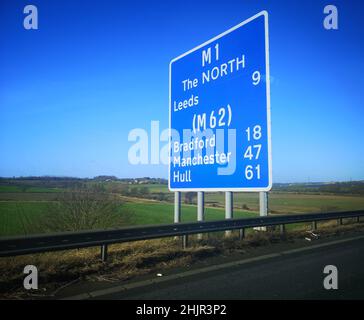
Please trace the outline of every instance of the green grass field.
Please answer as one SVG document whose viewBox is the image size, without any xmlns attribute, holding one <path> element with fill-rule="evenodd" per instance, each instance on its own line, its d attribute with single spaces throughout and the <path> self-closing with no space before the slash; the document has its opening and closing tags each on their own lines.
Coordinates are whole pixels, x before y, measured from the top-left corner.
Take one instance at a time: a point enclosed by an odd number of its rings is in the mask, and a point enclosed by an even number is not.
<svg viewBox="0 0 364 320">
<path fill-rule="evenodd" d="M 325 195 L 304 194 L 284 193 L 269 193 L 269 209 L 278 213 L 294 213 L 317 212 L 340 211 L 346 211 L 364 209 L 364 197 L 357 196 Z M 258 211 L 259 207 L 259 195 L 256 193 L 236 193 L 234 196 L 234 206 L 241 208 L 245 205 L 252 210 Z M 224 203 L 224 194 L 220 193 L 216 193 L 212 194 L 206 194 L 206 202 Z"/>
<path fill-rule="evenodd" d="M 36 187 L 31 187 L 11 186 L 6 186 L 0 185 L 0 193 L 46 193 L 61 192 L 62 190 L 58 188 L 54 188 Z"/>
<path fill-rule="evenodd" d="M 123 206 L 132 212 L 132 224 L 150 224 L 169 223 L 173 223 L 174 204 L 166 203 L 127 203 Z M 196 221 L 197 214 L 197 210 L 196 206 L 190 205 L 182 205 L 181 216 L 182 214 L 182 222 L 189 222 Z M 205 216 L 206 220 L 219 220 L 224 219 L 224 210 L 220 208 L 206 208 L 205 212 Z M 239 210 L 235 212 L 235 217 L 239 218 L 256 216 L 256 213 L 252 212 L 248 212 Z"/>
<path fill-rule="evenodd" d="M 21 186 L 0 186 L 0 236 L 19 235 L 29 234 L 42 232 L 42 222 L 51 204 L 57 200 L 57 193 L 64 190 L 53 188 L 27 187 L 25 191 Z M 340 211 L 364 209 L 364 197 L 360 196 L 338 195 L 330 195 L 286 193 L 277 193 L 271 192 L 269 196 L 269 208 L 272 213 L 294 213 Z M 129 200 L 120 206 L 120 215 L 126 213 L 128 225 L 134 225 L 168 223 L 173 223 L 173 202 L 164 202 L 152 201 L 134 198 L 125 198 Z M 259 197 L 257 193 L 234 193 L 234 218 L 256 216 L 259 209 Z M 206 220 L 215 220 L 224 219 L 224 193 L 206 193 L 205 197 L 206 207 Z M 182 222 L 196 221 L 196 206 L 182 204 Z M 147 186 L 150 193 L 168 193 L 167 186 L 159 184 L 151 184 L 149 185 L 131 185 L 131 188 L 143 187 Z M 171 200 L 174 194 L 169 193 Z"/>
<path fill-rule="evenodd" d="M 316 212 L 340 211 L 364 209 L 364 197 L 361 196 L 320 194 L 277 193 L 273 192 L 269 194 L 269 207 L 273 212 L 282 213 L 293 213 Z M 258 193 L 234 193 L 234 207 L 245 210 L 247 208 L 253 211 L 259 211 L 259 197 Z M 224 205 L 224 193 L 205 193 L 205 201 L 207 205 L 213 205 L 214 203 L 220 206 Z M 147 185 L 151 193 L 167 193 L 171 195 L 166 185 L 158 184 Z M 139 185 L 130 185 L 131 189 L 139 188 Z"/>
<path fill-rule="evenodd" d="M 45 213 L 47 208 L 48 202 L 12 202 L 2 201 L 0 204 L 0 236 L 16 235 L 20 235 L 31 234 L 41 232 L 40 225 L 39 221 L 41 220 Z"/>
<path fill-rule="evenodd" d="M 38 202 L 2 201 L 0 204 L 0 236 L 21 235 L 37 233 L 42 233 L 41 224 L 46 214 L 49 203 L 45 202 Z M 120 214 L 127 212 L 129 217 L 128 224 L 133 225 L 173 223 L 173 212 L 174 208 L 172 204 L 166 203 L 135 203 L 129 202 L 121 206 Z M 196 221 L 196 206 L 184 205 L 182 208 L 182 222 Z M 217 220 L 225 218 L 223 209 L 206 208 L 206 220 Z M 235 217 L 249 217 L 257 215 L 251 212 L 244 212 L 239 210 L 235 212 Z"/>
<path fill-rule="evenodd" d="M 167 185 L 159 184 L 149 184 L 148 187 L 151 193 L 162 193 L 160 192 L 168 193 L 169 191 Z"/>
</svg>

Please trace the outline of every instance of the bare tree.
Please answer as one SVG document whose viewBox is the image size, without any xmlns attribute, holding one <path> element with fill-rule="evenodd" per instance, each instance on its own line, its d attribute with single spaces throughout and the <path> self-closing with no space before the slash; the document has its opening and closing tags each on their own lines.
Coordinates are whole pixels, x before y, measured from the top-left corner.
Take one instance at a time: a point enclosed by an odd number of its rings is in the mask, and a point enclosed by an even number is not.
<svg viewBox="0 0 364 320">
<path fill-rule="evenodd" d="M 196 195 L 196 193 L 194 192 L 186 192 L 185 195 L 185 204 L 192 204 L 194 199 Z"/>
<path fill-rule="evenodd" d="M 92 191 L 85 189 L 66 192 L 59 197 L 57 202 L 53 203 L 48 209 L 48 213 L 45 218 L 44 223 L 44 230 L 50 232 L 87 230 L 96 229 L 102 229 L 121 226 L 127 224 L 130 220 L 130 213 L 123 207 L 122 202 L 115 197 L 109 194 Z"/>
</svg>

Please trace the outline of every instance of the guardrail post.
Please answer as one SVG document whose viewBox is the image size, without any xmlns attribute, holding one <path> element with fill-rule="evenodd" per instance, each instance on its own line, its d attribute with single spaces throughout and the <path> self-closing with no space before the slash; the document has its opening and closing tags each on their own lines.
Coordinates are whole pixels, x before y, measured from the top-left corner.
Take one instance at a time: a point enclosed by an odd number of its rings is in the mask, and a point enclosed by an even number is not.
<svg viewBox="0 0 364 320">
<path fill-rule="evenodd" d="M 337 225 L 340 226 L 338 225 L 343 225 L 343 220 L 344 219 L 340 218 L 337 220 Z"/>
<path fill-rule="evenodd" d="M 106 262 L 108 257 L 108 245 L 104 244 L 106 245 L 102 245 L 101 248 L 101 258 L 102 262 Z"/>
<path fill-rule="evenodd" d="M 188 235 L 183 235 L 182 238 L 182 248 L 185 249 L 188 247 Z"/>
<path fill-rule="evenodd" d="M 225 219 L 232 219 L 233 217 L 233 193 L 228 191 L 229 192 L 225 192 Z M 231 230 L 227 230 L 226 232 L 225 230 L 225 236 L 231 236 L 232 233 Z"/>
<path fill-rule="evenodd" d="M 280 227 L 280 233 L 281 237 L 284 237 L 285 235 L 285 224 L 281 224 Z"/>
<path fill-rule="evenodd" d="M 313 221 L 312 224 L 312 230 L 315 231 L 317 230 L 317 221 Z"/>
<path fill-rule="evenodd" d="M 197 221 L 200 221 L 198 222 L 204 221 L 204 192 L 199 191 L 197 194 Z M 197 237 L 200 241 L 202 238 L 202 234 L 198 234 Z"/>
<path fill-rule="evenodd" d="M 239 240 L 243 240 L 245 236 L 245 229 L 243 228 L 244 229 L 239 229 Z"/>
<path fill-rule="evenodd" d="M 360 223 L 360 216 L 358 216 L 357 219 L 357 223 Z"/>
</svg>

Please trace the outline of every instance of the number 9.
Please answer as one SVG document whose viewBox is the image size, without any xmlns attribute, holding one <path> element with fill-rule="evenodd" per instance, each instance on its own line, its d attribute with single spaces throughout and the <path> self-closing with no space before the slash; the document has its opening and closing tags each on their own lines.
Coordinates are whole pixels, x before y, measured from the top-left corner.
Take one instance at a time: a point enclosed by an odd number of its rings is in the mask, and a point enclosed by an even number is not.
<svg viewBox="0 0 364 320">
<path fill-rule="evenodd" d="M 252 75 L 253 85 L 257 85 L 259 84 L 261 79 L 261 75 L 259 71 L 255 71 Z"/>
</svg>

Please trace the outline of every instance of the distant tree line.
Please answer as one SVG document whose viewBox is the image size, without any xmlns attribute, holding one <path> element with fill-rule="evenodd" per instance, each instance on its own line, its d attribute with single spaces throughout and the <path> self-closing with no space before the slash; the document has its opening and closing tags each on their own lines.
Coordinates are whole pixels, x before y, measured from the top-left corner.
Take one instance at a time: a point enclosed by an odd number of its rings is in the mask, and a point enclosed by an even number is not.
<svg viewBox="0 0 364 320">
<path fill-rule="evenodd" d="M 352 182 L 343 182 L 327 183 L 305 184 L 274 184 L 272 190 L 275 191 L 287 192 L 306 193 L 313 193 L 320 194 L 324 193 L 337 194 L 353 194 L 364 195 L 364 181 L 356 181 Z"/>
</svg>

